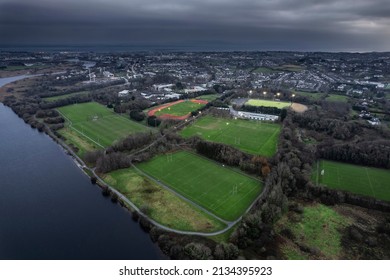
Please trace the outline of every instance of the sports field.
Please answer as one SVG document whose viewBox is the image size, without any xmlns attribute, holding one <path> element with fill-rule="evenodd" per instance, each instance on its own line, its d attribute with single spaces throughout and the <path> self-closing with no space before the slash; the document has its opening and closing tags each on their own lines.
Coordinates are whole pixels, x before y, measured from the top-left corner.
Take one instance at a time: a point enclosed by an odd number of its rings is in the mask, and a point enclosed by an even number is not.
<svg viewBox="0 0 390 280">
<path fill-rule="evenodd" d="M 261 107 L 259 106 L 270 107 L 275 107 L 281 109 L 281 108 L 285 108 L 291 106 L 291 103 L 289 102 L 284 102 L 268 100 L 254 99 L 250 99 L 244 104 L 247 105 L 256 106 Z"/>
<path fill-rule="evenodd" d="M 191 125 L 185 128 L 181 131 L 181 135 L 184 137 L 198 136 L 206 140 L 227 144 L 237 148 L 245 152 L 253 154 L 258 154 L 269 157 L 275 154 L 277 148 L 277 144 L 280 131 L 280 125 L 278 124 L 255 121 L 250 120 L 218 118 L 210 116 L 206 116 L 197 120 Z"/>
<path fill-rule="evenodd" d="M 177 192 L 223 219 L 232 221 L 240 217 L 260 193 L 262 189 L 262 183 L 259 181 L 209 160 L 194 154 L 185 151 L 181 151 L 167 155 L 160 155 L 147 162 L 142 163 L 137 165 L 138 168 L 157 179 Z"/>
<path fill-rule="evenodd" d="M 202 95 L 195 98 L 199 100 L 201 100 L 212 101 L 216 99 L 222 95 L 218 94 L 210 94 L 208 95 Z"/>
<path fill-rule="evenodd" d="M 128 135 L 133 133 L 145 131 L 150 129 L 123 116 L 119 115 L 102 105 L 94 102 L 89 103 L 75 104 L 58 108 L 58 111 L 66 118 L 69 128 L 77 132 L 77 134 L 101 147 L 106 147 L 114 143 L 114 141 L 118 140 Z"/>
<path fill-rule="evenodd" d="M 314 182 L 325 185 L 330 188 L 368 196 L 383 200 L 390 201 L 390 170 L 375 168 L 361 166 L 330 161 L 322 160 L 316 164 L 312 177 Z M 324 170 L 324 175 L 320 175 L 322 170 Z"/>
<path fill-rule="evenodd" d="M 166 115 L 179 116 L 183 116 L 189 114 L 193 111 L 198 109 L 204 106 L 204 104 L 202 104 L 190 101 L 185 101 L 183 102 L 174 104 L 174 105 L 164 108 L 157 110 L 154 115 L 159 116 Z"/>
</svg>

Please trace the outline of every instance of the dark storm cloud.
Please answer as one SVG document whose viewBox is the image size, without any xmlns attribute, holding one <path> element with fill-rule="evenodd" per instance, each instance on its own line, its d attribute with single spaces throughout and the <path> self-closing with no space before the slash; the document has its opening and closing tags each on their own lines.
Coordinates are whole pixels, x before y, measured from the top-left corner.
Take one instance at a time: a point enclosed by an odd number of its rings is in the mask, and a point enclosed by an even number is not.
<svg viewBox="0 0 390 280">
<path fill-rule="evenodd" d="M 33 1 L 23 0 L 0 0 L 0 44 L 12 44 L 16 43 L 31 44 L 47 43 L 68 44 L 135 44 L 200 45 L 204 44 L 226 46 L 226 48 L 257 49 L 314 50 L 390 50 L 390 6 L 387 0 L 364 1 L 360 0 L 330 0 L 326 1 L 312 0 L 195 0 L 142 0 L 77 0 L 37 0 Z"/>
</svg>

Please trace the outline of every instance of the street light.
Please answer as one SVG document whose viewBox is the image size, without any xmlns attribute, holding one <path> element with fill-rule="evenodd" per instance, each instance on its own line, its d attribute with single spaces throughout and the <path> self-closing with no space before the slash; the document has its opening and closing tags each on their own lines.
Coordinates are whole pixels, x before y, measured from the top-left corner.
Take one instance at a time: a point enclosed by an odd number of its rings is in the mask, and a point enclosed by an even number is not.
<svg viewBox="0 0 390 280">
<path fill-rule="evenodd" d="M 292 94 L 291 103 L 292 104 L 293 103 L 293 99 L 295 96 L 295 94 Z"/>
</svg>

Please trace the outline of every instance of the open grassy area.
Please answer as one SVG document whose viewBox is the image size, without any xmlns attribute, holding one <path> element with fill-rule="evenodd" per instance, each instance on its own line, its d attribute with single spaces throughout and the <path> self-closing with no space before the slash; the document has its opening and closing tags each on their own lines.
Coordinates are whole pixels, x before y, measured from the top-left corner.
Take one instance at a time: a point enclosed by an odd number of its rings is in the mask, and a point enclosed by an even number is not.
<svg viewBox="0 0 390 280">
<path fill-rule="evenodd" d="M 390 170 L 375 168 L 361 166 L 330 161 L 322 160 L 315 165 L 313 174 L 312 176 L 313 182 L 321 184 L 333 189 L 336 189 L 377 198 L 383 200 L 390 201 Z M 321 177 L 321 170 L 324 170 L 324 175 Z"/>
<path fill-rule="evenodd" d="M 80 134 L 76 131 L 68 127 L 65 128 L 58 131 L 67 140 L 65 141 L 68 145 L 72 144 L 78 148 L 78 150 L 77 155 L 82 158 L 85 154 L 87 151 L 91 151 L 96 150 L 102 148 L 91 141 L 87 138 Z"/>
<path fill-rule="evenodd" d="M 100 104 L 93 102 L 88 103 L 75 104 L 58 108 L 58 111 L 66 118 L 68 127 L 72 129 L 85 139 L 91 141 L 100 147 L 106 147 L 112 144 L 116 141 L 130 134 L 150 130 L 150 128 L 130 120 L 130 119 L 115 113 L 111 110 Z"/>
<path fill-rule="evenodd" d="M 83 91 L 79 92 L 76 92 L 62 95 L 50 97 L 43 98 L 43 100 L 50 102 L 59 100 L 67 98 L 76 96 L 80 96 L 87 95 L 88 93 L 88 91 Z"/>
<path fill-rule="evenodd" d="M 142 210 L 146 210 L 149 217 L 162 224 L 175 229 L 188 231 L 213 232 L 223 229 L 226 226 L 221 222 L 205 213 L 199 209 L 178 197 L 178 196 L 140 175 L 133 168 L 128 168 L 114 171 L 104 175 L 104 180 L 123 194 L 137 206 Z"/>
<path fill-rule="evenodd" d="M 244 104 L 246 105 L 257 106 L 261 107 L 259 106 L 269 107 L 284 108 L 291 106 L 291 103 L 289 102 L 274 101 L 270 100 L 252 99 L 250 99 Z"/>
<path fill-rule="evenodd" d="M 325 100 L 327 101 L 336 102 L 346 102 L 348 101 L 348 97 L 343 95 L 330 94 Z"/>
<path fill-rule="evenodd" d="M 304 207 L 303 214 L 300 215 L 295 213 L 293 215 L 297 216 L 294 222 L 290 215 L 284 215 L 277 223 L 275 227 L 277 232 L 283 229 L 289 229 L 293 233 L 295 242 L 288 240 L 283 244 L 281 249 L 287 259 L 307 259 L 311 256 L 305 252 L 302 252 L 297 244 L 302 244 L 310 248 L 317 249 L 322 258 L 329 259 L 337 259 L 341 257 L 342 251 L 342 247 L 341 240 L 342 236 L 341 231 L 350 224 L 350 220 L 346 217 L 341 215 L 331 208 L 321 204 L 316 204 Z"/>
<path fill-rule="evenodd" d="M 160 155 L 147 162 L 142 163 L 137 165 L 138 168 L 157 179 L 187 198 L 210 211 L 221 218 L 232 221 L 240 217 L 260 193 L 262 189 L 262 183 L 259 181 L 204 158 L 188 152 L 182 151 L 167 155 Z"/>
<path fill-rule="evenodd" d="M 320 100 L 325 95 L 322 93 L 311 92 L 295 91 L 297 92 L 293 92 L 298 96 L 302 96 L 314 101 Z"/>
<path fill-rule="evenodd" d="M 254 70 L 252 71 L 255 73 L 271 73 L 276 71 L 270 68 L 264 67 L 259 67 Z"/>
<path fill-rule="evenodd" d="M 209 101 L 212 101 L 216 99 L 222 95 L 219 94 L 211 94 L 207 95 L 202 95 L 195 98 L 197 99 Z"/>
<path fill-rule="evenodd" d="M 212 236 L 209 236 L 208 238 L 215 241 L 219 243 L 229 243 L 230 237 L 237 228 L 240 225 L 238 224 L 237 224 L 225 232 L 224 233 Z"/>
<path fill-rule="evenodd" d="M 155 113 L 156 116 L 160 116 L 166 114 L 172 115 L 175 116 L 183 116 L 188 114 L 195 110 L 196 110 L 204 106 L 204 104 L 195 103 L 190 101 L 186 101 L 184 102 L 175 104 L 166 108 L 159 110 Z"/>
<path fill-rule="evenodd" d="M 188 126 L 181 131 L 181 135 L 184 137 L 190 137 L 196 135 L 206 140 L 227 144 L 235 147 L 245 152 L 253 154 L 259 154 L 268 157 L 274 155 L 277 149 L 277 144 L 280 131 L 280 124 L 262 122 L 249 120 L 217 118 L 210 116 L 205 116 L 195 121 L 192 125 Z"/>
<path fill-rule="evenodd" d="M 304 69 L 304 67 L 299 65 L 289 64 L 285 64 L 277 67 L 274 67 L 274 69 L 286 71 L 295 72 L 303 71 Z"/>
</svg>

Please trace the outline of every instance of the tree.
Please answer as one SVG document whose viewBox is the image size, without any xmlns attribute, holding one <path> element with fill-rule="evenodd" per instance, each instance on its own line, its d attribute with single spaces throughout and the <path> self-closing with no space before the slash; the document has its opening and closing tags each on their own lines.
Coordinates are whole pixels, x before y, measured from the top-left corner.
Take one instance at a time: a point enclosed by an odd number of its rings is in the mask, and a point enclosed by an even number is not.
<svg viewBox="0 0 390 280">
<path fill-rule="evenodd" d="M 143 111 L 138 109 L 139 110 L 134 110 L 130 111 L 130 118 L 136 121 L 142 121 L 144 120 L 146 116 L 144 112 L 143 114 Z"/>
<path fill-rule="evenodd" d="M 280 116 L 282 122 L 286 117 L 287 115 L 287 110 L 285 109 L 281 109 Z"/>
<path fill-rule="evenodd" d="M 147 122 L 149 126 L 157 127 L 161 124 L 161 120 L 159 119 L 155 116 L 150 116 L 147 118 Z"/>
<path fill-rule="evenodd" d="M 187 244 L 184 248 L 184 252 L 187 256 L 189 259 L 202 260 L 208 260 L 212 258 L 210 248 L 203 244 L 194 242 Z"/>
</svg>

